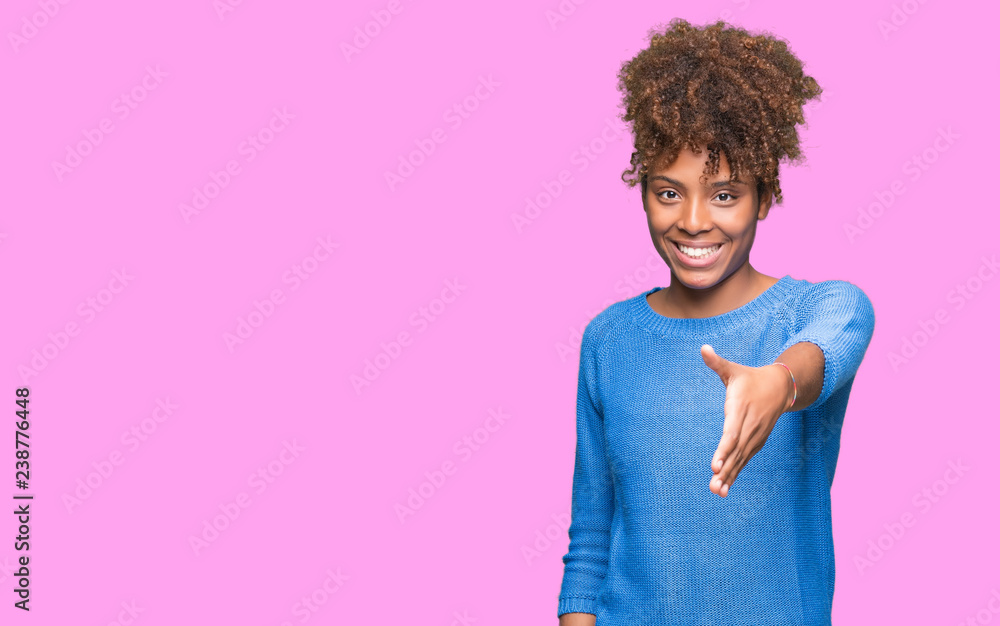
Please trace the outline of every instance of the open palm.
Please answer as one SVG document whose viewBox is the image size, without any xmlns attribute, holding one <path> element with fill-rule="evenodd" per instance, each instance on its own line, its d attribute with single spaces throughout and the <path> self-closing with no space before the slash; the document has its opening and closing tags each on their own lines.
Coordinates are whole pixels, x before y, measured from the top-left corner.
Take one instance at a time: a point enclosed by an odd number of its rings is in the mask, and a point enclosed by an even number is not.
<svg viewBox="0 0 1000 626">
<path fill-rule="evenodd" d="M 750 367 L 730 361 L 716 354 L 711 346 L 706 344 L 701 347 L 701 354 L 706 365 L 716 372 L 726 387 L 723 432 L 718 446 L 711 463 L 713 475 L 709 488 L 712 492 L 725 497 L 739 473 L 749 460 L 762 448 L 780 416 L 790 406 L 790 378 L 780 365 L 771 365 L 760 367 Z"/>
</svg>

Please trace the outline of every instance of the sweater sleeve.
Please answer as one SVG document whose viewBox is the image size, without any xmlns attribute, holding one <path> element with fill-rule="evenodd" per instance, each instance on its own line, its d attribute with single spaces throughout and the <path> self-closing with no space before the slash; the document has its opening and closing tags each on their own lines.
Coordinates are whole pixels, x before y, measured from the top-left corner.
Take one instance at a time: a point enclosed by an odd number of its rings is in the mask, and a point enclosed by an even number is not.
<svg viewBox="0 0 1000 626">
<path fill-rule="evenodd" d="M 779 355 L 794 344 L 805 341 L 817 345 L 824 354 L 824 371 L 822 389 L 813 406 L 823 404 L 848 381 L 855 376 L 872 338 L 875 319 L 873 306 L 864 292 L 854 284 L 839 279 L 813 283 L 795 306 L 791 336 L 780 349 Z"/>
<path fill-rule="evenodd" d="M 611 525 L 614 508 L 614 492 L 612 478 L 605 451 L 603 410 L 596 387 L 596 361 L 591 328 L 587 328 L 582 339 L 576 410 L 577 435 L 575 467 L 573 476 L 571 522 L 568 531 L 570 540 L 567 554 L 563 557 L 564 573 L 558 604 L 558 615 L 575 612 L 596 614 L 597 598 L 600 586 L 607 572 Z"/>
</svg>

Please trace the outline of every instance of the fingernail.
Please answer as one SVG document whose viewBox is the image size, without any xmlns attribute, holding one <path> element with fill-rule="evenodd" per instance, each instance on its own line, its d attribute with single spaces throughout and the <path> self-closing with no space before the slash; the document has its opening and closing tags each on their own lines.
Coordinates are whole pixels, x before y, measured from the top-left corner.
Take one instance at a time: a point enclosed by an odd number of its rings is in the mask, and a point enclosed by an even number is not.
<svg viewBox="0 0 1000 626">
<path fill-rule="evenodd" d="M 722 495 L 726 495 L 728 492 L 729 486 L 727 485 L 723 485 L 721 491 Z"/>
</svg>

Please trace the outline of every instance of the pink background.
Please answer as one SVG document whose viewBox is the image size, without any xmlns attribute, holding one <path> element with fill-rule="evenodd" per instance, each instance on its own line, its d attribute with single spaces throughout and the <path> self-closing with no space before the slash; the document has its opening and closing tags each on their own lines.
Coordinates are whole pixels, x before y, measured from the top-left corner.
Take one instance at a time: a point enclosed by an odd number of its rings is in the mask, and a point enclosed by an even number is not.
<svg viewBox="0 0 1000 626">
<path fill-rule="evenodd" d="M 995 145 L 996 3 L 713 1 L 666 6 L 660 2 L 451 2 L 279 3 L 247 0 L 220 14 L 211 0 L 160 3 L 11 0 L 4 3 L 2 154 L 0 397 L 7 397 L 0 497 L 31 492 L 30 614 L 14 609 L 16 516 L 0 516 L 0 582 L 3 623 L 154 624 L 554 624 L 571 495 L 579 332 L 604 306 L 670 280 L 649 239 L 638 192 L 619 180 L 633 147 L 620 127 L 616 71 L 647 43 L 647 30 L 678 15 L 698 24 L 721 17 L 784 37 L 826 91 L 809 107 L 805 165 L 781 169 L 785 200 L 760 227 L 751 262 L 769 276 L 847 280 L 861 286 L 875 304 L 876 332 L 853 389 L 833 493 L 837 576 L 834 623 L 954 624 L 970 618 L 1000 620 L 997 515 L 996 316 L 1000 282 L 981 258 L 996 259 Z M 31 488 L 14 488 L 14 390 L 30 386 Z M 435 147 L 392 186 L 385 180 L 419 145 Z M 526 197 L 545 205 L 517 229 L 512 216 L 525 216 Z M 370 364 L 379 375 L 357 391 L 351 381 Z M 185 217 L 198 189 L 214 197 Z"/>
</svg>

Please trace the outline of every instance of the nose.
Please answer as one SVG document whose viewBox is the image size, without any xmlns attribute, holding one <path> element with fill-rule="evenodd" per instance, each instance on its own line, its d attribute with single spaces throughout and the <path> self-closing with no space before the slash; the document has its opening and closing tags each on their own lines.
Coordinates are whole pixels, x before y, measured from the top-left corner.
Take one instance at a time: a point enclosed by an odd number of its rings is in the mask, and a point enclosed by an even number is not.
<svg viewBox="0 0 1000 626">
<path fill-rule="evenodd" d="M 700 199 L 696 198 L 687 200 L 683 205 L 681 209 L 681 213 L 676 225 L 680 229 L 692 235 L 711 229 L 712 225 L 712 215 L 707 203 Z"/>
</svg>

